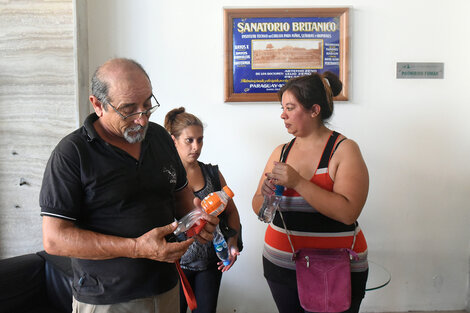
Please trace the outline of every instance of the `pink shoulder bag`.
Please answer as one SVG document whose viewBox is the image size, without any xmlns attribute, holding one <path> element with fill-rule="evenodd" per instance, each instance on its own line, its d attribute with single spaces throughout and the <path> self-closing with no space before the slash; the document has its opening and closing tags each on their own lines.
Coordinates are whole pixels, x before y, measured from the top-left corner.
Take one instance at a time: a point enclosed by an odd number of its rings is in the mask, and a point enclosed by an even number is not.
<svg viewBox="0 0 470 313">
<path fill-rule="evenodd" d="M 348 310 L 351 305 L 351 281 L 350 262 L 352 256 L 357 259 L 357 255 L 353 250 L 356 237 L 356 229 L 355 227 L 353 241 L 351 249 L 344 248 L 334 249 L 326 249 L 304 248 L 295 250 L 285 223 L 282 212 L 279 210 L 280 215 L 293 252 L 293 259 L 296 265 L 296 271 L 297 285 L 300 303 L 305 310 L 313 312 L 342 312 Z"/>
</svg>

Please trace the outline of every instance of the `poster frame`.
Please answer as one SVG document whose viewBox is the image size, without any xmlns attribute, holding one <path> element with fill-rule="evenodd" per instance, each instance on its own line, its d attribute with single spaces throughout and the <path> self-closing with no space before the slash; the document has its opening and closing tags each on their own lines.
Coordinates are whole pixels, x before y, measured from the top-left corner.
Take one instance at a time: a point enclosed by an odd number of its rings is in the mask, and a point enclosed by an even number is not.
<svg viewBox="0 0 470 313">
<path fill-rule="evenodd" d="M 233 26 L 233 20 L 242 18 L 274 18 L 331 17 L 336 18 L 339 22 L 339 77 L 343 84 L 343 91 L 333 99 L 339 101 L 348 101 L 349 99 L 349 31 L 349 8 L 345 7 L 340 7 L 336 8 L 224 8 L 224 44 L 225 52 L 224 54 L 225 80 L 224 102 L 279 102 L 277 92 L 262 92 L 258 93 L 252 92 L 234 92 L 234 71 Z"/>
</svg>

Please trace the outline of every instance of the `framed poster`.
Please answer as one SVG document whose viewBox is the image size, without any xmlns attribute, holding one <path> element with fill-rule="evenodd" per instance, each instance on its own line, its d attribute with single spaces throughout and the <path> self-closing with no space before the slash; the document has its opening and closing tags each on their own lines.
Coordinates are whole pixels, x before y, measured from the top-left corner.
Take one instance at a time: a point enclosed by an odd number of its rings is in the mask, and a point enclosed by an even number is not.
<svg viewBox="0 0 470 313">
<path fill-rule="evenodd" d="M 239 102 L 278 101 L 277 92 L 290 78 L 307 75 L 313 72 L 333 71 L 343 83 L 343 92 L 333 99 L 343 101 L 348 100 L 349 72 L 349 49 L 348 8 L 280 8 L 278 9 L 224 9 L 225 37 L 225 102 Z"/>
</svg>

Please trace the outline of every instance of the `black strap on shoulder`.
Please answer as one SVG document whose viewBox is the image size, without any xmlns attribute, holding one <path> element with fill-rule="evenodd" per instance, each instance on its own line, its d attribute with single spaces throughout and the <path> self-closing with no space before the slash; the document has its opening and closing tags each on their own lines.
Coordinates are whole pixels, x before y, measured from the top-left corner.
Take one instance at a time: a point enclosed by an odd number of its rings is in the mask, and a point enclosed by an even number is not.
<svg viewBox="0 0 470 313">
<path fill-rule="evenodd" d="M 206 164 L 199 161 L 198 162 L 198 163 L 203 172 L 204 176 L 208 175 L 213 184 L 214 191 L 218 191 L 222 188 L 219 176 L 219 172 L 218 165 L 213 165 L 210 163 Z M 203 178 L 207 181 L 209 179 L 206 177 Z"/>
<path fill-rule="evenodd" d="M 284 144 L 284 145 L 281 152 L 280 158 L 280 162 L 285 162 L 287 158 L 287 156 L 296 138 L 293 138 L 288 144 Z"/>
<path fill-rule="evenodd" d="M 319 169 L 328 167 L 329 162 L 331 154 L 337 138 L 338 138 L 339 134 L 335 131 L 333 131 L 329 138 L 324 150 L 318 166 Z"/>
<path fill-rule="evenodd" d="M 341 143 L 347 139 L 346 137 L 342 139 L 336 144 L 336 147 L 335 145 L 334 149 L 330 156 L 330 161 L 332 157 L 336 151 L 338 147 Z"/>
<path fill-rule="evenodd" d="M 217 191 L 222 189 L 222 188 L 219 176 L 219 170 L 217 165 L 213 165 L 209 164 L 208 169 L 215 185 L 213 189 Z"/>
</svg>

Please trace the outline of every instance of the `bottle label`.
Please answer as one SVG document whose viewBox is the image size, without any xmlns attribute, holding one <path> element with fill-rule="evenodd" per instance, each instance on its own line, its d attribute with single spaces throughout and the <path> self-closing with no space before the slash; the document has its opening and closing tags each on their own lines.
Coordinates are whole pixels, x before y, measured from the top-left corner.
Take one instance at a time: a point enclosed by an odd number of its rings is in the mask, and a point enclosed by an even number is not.
<svg viewBox="0 0 470 313">
<path fill-rule="evenodd" d="M 224 243 L 218 243 L 214 245 L 215 250 L 219 252 L 227 248 L 227 246 L 226 242 L 222 242 Z"/>
<path fill-rule="evenodd" d="M 218 208 L 222 203 L 218 195 L 214 193 L 210 193 L 201 203 L 202 208 L 203 207 L 207 214 L 211 214 L 213 212 L 218 209 Z"/>
</svg>

